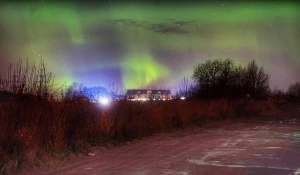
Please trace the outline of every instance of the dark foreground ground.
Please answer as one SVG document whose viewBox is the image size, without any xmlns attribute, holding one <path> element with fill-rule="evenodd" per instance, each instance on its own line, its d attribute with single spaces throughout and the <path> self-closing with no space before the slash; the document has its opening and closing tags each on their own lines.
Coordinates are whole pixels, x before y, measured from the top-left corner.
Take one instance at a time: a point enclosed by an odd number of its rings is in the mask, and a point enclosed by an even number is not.
<svg viewBox="0 0 300 175">
<path fill-rule="evenodd" d="M 142 174 L 157 175 L 155 174 L 172 175 L 209 174 L 261 174 L 263 175 L 270 174 L 274 175 L 279 174 L 300 174 L 300 103 L 292 103 L 279 109 L 278 111 L 266 114 L 249 119 L 242 119 L 227 121 L 214 125 L 208 126 L 201 128 L 194 128 L 173 133 L 159 135 L 139 141 L 135 141 L 125 146 L 102 152 L 92 156 L 83 157 L 69 162 L 60 168 L 54 169 L 41 170 L 37 172 L 26 173 L 29 174 L 35 174 L 48 175 L 57 174 L 62 175 L 99 174 L 134 174 L 138 175 Z"/>
</svg>

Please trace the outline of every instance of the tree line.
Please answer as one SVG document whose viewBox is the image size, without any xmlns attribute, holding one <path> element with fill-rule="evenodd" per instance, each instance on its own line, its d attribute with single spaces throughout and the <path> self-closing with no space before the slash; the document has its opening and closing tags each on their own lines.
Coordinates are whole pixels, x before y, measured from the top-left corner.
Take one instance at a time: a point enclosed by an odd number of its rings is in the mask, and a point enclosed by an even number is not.
<svg viewBox="0 0 300 175">
<path fill-rule="evenodd" d="M 245 66 L 238 65 L 240 66 L 235 65 L 231 59 L 218 60 L 208 60 L 204 63 L 200 63 L 194 67 L 193 76 L 192 74 L 193 83 L 188 86 L 189 88 L 184 92 L 191 98 L 233 98 L 244 97 L 249 96 L 257 98 L 262 98 L 266 97 L 269 91 L 269 87 L 270 75 L 266 73 L 263 67 L 258 66 L 254 60 Z"/>
<path fill-rule="evenodd" d="M 271 91 L 269 85 L 270 79 L 270 75 L 266 73 L 263 67 L 258 65 L 254 60 L 244 66 L 234 64 L 233 60 L 229 59 L 219 59 L 215 60 L 208 60 L 195 66 L 192 75 L 192 79 L 185 77 L 180 84 L 180 89 L 176 95 L 178 97 L 183 96 L 189 98 L 234 98 L 247 97 L 264 98 L 269 96 Z M 43 99 L 53 99 L 74 100 L 84 96 L 90 99 L 97 99 L 96 94 L 116 94 L 116 91 L 113 87 L 109 92 L 101 87 L 84 87 L 75 83 L 63 91 L 62 87 L 54 88 L 55 82 L 53 73 L 47 69 L 47 65 L 42 59 L 37 66 L 35 65 L 29 66 L 28 61 L 24 64 L 21 59 L 20 59 L 16 66 L 10 65 L 7 71 L 0 71 L 0 102 L 1 100 L 9 99 L 12 95 L 33 96 Z M 286 93 L 281 93 L 294 97 L 300 97 L 300 80 L 291 85 L 288 89 Z"/>
</svg>

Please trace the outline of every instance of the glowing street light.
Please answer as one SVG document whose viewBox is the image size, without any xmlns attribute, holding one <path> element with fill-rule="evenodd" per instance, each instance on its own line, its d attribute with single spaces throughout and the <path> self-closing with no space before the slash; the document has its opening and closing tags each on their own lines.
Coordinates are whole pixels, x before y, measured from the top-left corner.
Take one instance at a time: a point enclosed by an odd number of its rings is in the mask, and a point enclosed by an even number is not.
<svg viewBox="0 0 300 175">
<path fill-rule="evenodd" d="M 101 97 L 99 101 L 100 103 L 100 104 L 104 105 L 108 105 L 109 103 L 109 99 L 106 97 L 102 97 L 102 99 Z"/>
</svg>

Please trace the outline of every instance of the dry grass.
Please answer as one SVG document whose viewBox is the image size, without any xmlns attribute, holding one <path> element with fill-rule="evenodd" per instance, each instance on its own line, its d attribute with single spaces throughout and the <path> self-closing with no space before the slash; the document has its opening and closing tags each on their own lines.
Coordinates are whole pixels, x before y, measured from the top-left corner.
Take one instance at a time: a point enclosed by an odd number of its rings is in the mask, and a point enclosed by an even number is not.
<svg viewBox="0 0 300 175">
<path fill-rule="evenodd" d="M 15 170 L 47 166 L 52 163 L 52 159 L 65 159 L 77 153 L 83 154 L 89 152 L 93 146 L 102 146 L 106 147 L 118 145 L 124 143 L 133 139 L 137 139 L 155 134 L 192 126 L 200 126 L 206 123 L 243 116 L 248 116 L 275 108 L 271 101 L 254 100 L 250 99 L 234 100 L 230 101 L 226 99 L 213 100 L 183 101 L 178 100 L 155 102 L 135 102 L 121 101 L 115 102 L 108 108 L 100 108 L 98 104 L 90 103 L 86 102 L 82 103 L 68 102 L 53 102 L 36 98 L 25 98 L 21 96 L 16 96 L 10 100 L 0 102 L 0 169 L 1 173 L 8 173 Z"/>
</svg>

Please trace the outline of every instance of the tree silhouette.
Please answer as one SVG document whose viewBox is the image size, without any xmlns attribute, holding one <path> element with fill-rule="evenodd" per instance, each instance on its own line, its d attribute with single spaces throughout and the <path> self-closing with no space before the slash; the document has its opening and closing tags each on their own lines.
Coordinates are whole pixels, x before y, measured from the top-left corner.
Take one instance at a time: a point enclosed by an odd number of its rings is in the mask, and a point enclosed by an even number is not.
<svg viewBox="0 0 300 175">
<path fill-rule="evenodd" d="M 258 66 L 254 60 L 248 64 L 248 65 L 244 73 L 245 76 L 244 77 L 242 83 L 244 85 L 244 89 L 248 92 L 247 93 L 253 96 L 261 96 L 267 92 L 269 88 L 269 82 L 270 76 L 266 73 L 265 72 L 263 67 L 258 67 Z"/>
<path fill-rule="evenodd" d="M 269 88 L 269 80 L 270 76 L 264 71 L 263 67 L 258 67 L 255 61 L 250 62 L 246 67 L 236 66 L 231 59 L 227 59 L 223 60 L 218 59 L 213 61 L 209 60 L 203 63 L 198 64 L 194 69 L 193 78 L 196 83 L 197 97 L 213 98 L 232 97 L 238 97 L 245 96 L 248 94 L 254 97 L 261 97 L 265 95 Z"/>
<path fill-rule="evenodd" d="M 287 94 L 294 97 L 300 97 L 300 82 L 297 82 L 293 84 L 288 88 Z"/>
</svg>

